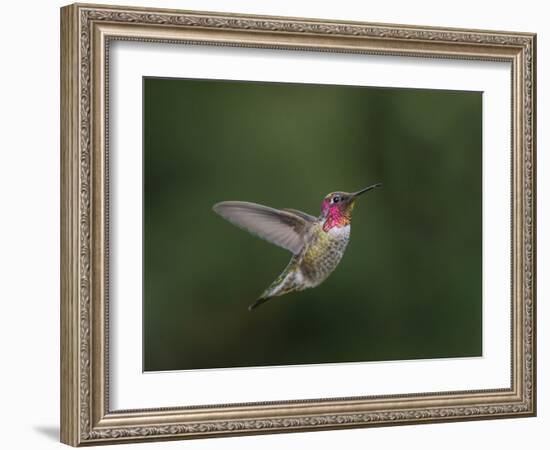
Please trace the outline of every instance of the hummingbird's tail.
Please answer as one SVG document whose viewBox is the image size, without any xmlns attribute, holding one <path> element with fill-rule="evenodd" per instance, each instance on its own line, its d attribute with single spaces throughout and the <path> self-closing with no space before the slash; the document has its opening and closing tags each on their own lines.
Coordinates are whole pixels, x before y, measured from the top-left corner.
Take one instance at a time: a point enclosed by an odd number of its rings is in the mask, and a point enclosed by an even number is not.
<svg viewBox="0 0 550 450">
<path fill-rule="evenodd" d="M 300 290 L 299 286 L 294 284 L 292 285 L 287 285 L 282 288 L 278 285 L 273 287 L 268 288 L 255 302 L 248 306 L 248 310 L 251 311 L 259 306 L 264 303 L 274 298 L 288 293 L 294 291 Z"/>
<path fill-rule="evenodd" d="M 251 311 L 272 298 L 286 294 L 290 292 L 303 289 L 305 287 L 298 282 L 297 271 L 297 264 L 295 259 L 293 258 L 282 273 L 277 278 L 262 294 L 257 300 L 248 307 L 248 310 Z"/>
<path fill-rule="evenodd" d="M 260 297 L 253 303 L 249 305 L 248 310 L 251 311 L 263 303 L 273 298 L 274 297 Z"/>
</svg>

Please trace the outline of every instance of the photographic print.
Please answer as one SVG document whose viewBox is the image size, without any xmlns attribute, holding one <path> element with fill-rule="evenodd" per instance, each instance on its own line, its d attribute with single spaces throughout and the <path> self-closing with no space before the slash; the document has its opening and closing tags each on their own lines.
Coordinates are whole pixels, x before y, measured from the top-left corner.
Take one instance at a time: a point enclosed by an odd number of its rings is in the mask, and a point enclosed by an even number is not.
<svg viewBox="0 0 550 450">
<path fill-rule="evenodd" d="M 482 92 L 352 86 L 145 77 L 143 81 L 144 235 L 144 371 L 153 371 L 358 362 L 482 356 Z"/>
</svg>

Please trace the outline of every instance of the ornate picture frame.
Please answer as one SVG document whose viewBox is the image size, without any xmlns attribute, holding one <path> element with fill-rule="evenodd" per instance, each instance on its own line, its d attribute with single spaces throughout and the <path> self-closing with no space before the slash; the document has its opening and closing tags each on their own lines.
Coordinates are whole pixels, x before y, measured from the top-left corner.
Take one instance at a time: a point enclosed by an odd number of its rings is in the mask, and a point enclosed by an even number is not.
<svg viewBox="0 0 550 450">
<path fill-rule="evenodd" d="M 75 4 L 61 8 L 61 441 L 73 446 L 159 440 L 334 429 L 343 428 L 534 416 L 536 412 L 536 131 L 535 103 L 536 73 L 536 35 L 528 33 L 438 28 L 247 15 Z M 242 402 L 222 405 L 163 407 L 133 410 L 113 410 L 110 406 L 109 366 L 109 143 L 109 45 L 119 40 L 145 42 L 321 52 L 350 53 L 361 55 L 407 56 L 415 58 L 505 62 L 511 65 L 511 172 L 510 176 L 511 216 L 510 387 L 492 389 L 363 396 L 300 400 Z"/>
</svg>

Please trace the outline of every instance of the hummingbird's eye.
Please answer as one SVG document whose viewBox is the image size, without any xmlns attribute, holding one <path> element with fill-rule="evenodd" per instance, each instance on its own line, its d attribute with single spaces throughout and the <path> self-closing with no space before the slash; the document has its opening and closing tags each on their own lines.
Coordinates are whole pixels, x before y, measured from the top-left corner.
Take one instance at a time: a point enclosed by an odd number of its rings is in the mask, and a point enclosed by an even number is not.
<svg viewBox="0 0 550 450">
<path fill-rule="evenodd" d="M 338 203 L 340 201 L 340 197 L 339 196 L 335 196 L 334 198 L 333 196 L 332 202 L 334 203 Z"/>
</svg>

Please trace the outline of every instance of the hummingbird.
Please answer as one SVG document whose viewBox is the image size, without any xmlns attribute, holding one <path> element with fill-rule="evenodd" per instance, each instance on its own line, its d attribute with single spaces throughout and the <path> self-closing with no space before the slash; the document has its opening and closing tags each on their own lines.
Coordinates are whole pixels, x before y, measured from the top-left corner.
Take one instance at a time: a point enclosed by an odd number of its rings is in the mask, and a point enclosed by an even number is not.
<svg viewBox="0 0 550 450">
<path fill-rule="evenodd" d="M 292 257 L 285 269 L 248 309 L 252 310 L 272 298 L 293 292 L 319 286 L 336 268 L 343 256 L 350 237 L 352 213 L 356 199 L 361 195 L 376 188 L 381 187 L 381 183 L 377 183 L 355 192 L 332 192 L 323 198 L 320 215 L 316 217 L 301 211 L 289 208 L 277 209 L 254 203 L 242 201 L 224 201 L 213 205 L 213 211 L 235 225 L 251 233 L 291 252 Z"/>
</svg>

